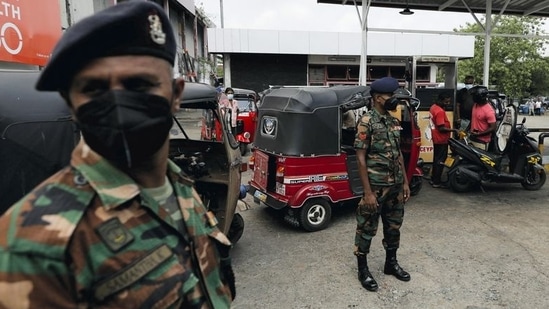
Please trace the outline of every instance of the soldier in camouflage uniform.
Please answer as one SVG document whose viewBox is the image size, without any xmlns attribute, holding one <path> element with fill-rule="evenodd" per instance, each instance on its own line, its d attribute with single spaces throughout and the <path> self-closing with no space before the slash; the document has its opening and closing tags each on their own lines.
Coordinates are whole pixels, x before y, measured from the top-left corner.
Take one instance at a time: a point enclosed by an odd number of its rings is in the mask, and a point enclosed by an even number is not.
<svg viewBox="0 0 549 309">
<path fill-rule="evenodd" d="M 175 57 L 175 39 L 169 20 L 161 7 L 151 2 L 129 1 L 118 4 L 81 21 L 67 30 L 54 50 L 52 57 L 37 83 L 38 90 L 59 91 L 70 106 L 84 138 L 73 152 L 70 165 L 48 179 L 8 210 L 0 220 L 0 308 L 229 308 L 234 295 L 234 279 L 228 253 L 231 244 L 216 226 L 215 217 L 205 209 L 190 180 L 182 176 L 180 168 L 168 159 L 168 134 L 184 85 L 183 79 L 173 80 L 172 68 Z"/>
<path fill-rule="evenodd" d="M 372 109 L 363 116 L 359 122 L 354 145 L 357 153 L 359 173 L 364 189 L 364 195 L 358 205 L 356 214 L 357 224 L 354 253 L 357 257 L 358 269 L 358 278 L 363 287 L 370 291 L 378 290 L 378 285 L 368 269 L 367 259 L 372 239 L 376 234 L 380 215 L 383 223 L 383 245 L 386 251 L 386 259 L 383 273 L 393 275 L 398 279 L 404 281 L 410 281 L 410 275 L 399 266 L 396 257 L 396 252 L 399 246 L 400 236 L 399 230 L 403 222 L 404 206 L 410 195 L 410 191 L 405 172 L 403 158 L 399 144 L 401 127 L 398 120 L 390 115 L 387 111 L 396 109 L 398 101 L 392 94 L 400 86 L 395 78 L 386 77 L 375 81 L 371 85 Z"/>
</svg>

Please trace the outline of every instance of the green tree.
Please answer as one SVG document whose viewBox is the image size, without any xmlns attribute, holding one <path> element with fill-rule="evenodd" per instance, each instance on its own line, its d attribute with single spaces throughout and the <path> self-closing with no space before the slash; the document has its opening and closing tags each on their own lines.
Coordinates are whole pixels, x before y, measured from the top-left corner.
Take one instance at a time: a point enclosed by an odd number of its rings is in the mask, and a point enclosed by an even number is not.
<svg viewBox="0 0 549 309">
<path fill-rule="evenodd" d="M 539 96 L 537 95 L 545 96 L 549 96 L 549 70 L 548 72 L 549 64 L 549 58 L 546 57 L 540 61 L 541 63 L 537 66 L 536 66 L 532 72 L 531 83 L 530 87 L 526 96 Z"/>
<path fill-rule="evenodd" d="M 496 86 L 497 90 L 506 94 L 511 97 L 520 97 L 539 94 L 546 91 L 549 84 L 549 76 L 545 73 L 549 68 L 549 64 L 543 57 L 547 40 L 539 38 L 532 38 L 492 36 L 491 40 L 489 78 L 490 85 Z M 493 27 L 492 34 L 542 35 L 546 35 L 542 28 L 544 24 L 542 19 L 533 17 L 523 17 L 502 15 Z M 484 55 L 485 37 L 478 34 L 475 38 L 475 53 L 473 58 L 459 61 L 458 68 L 458 75 L 461 82 L 466 75 L 474 75 L 477 81 L 483 81 Z M 468 23 L 455 32 L 479 33 L 484 32 L 478 24 Z M 533 91 L 541 93 L 531 93 Z"/>
</svg>

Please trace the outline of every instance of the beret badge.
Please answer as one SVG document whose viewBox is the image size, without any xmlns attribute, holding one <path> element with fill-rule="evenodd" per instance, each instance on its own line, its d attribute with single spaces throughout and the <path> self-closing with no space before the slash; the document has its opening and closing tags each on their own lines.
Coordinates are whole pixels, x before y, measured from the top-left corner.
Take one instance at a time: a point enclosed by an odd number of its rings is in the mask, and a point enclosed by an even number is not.
<svg viewBox="0 0 549 309">
<path fill-rule="evenodd" d="M 159 16 L 155 14 L 156 15 L 149 15 L 148 19 L 150 23 L 150 34 L 152 41 L 156 43 L 157 44 L 161 45 L 165 44 L 166 40 L 166 34 L 163 32 L 162 27 L 161 21 Z"/>
</svg>

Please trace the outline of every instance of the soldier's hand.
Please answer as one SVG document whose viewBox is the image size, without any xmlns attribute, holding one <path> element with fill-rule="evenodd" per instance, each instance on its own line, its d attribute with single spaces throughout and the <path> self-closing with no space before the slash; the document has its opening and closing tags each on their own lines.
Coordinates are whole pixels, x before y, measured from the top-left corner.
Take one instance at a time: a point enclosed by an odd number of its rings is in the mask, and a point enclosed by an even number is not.
<svg viewBox="0 0 549 309">
<path fill-rule="evenodd" d="M 360 206 L 366 206 L 368 210 L 372 211 L 373 212 L 377 211 L 378 205 L 379 207 L 375 194 L 372 192 L 368 193 L 365 193 L 359 203 Z"/>
<path fill-rule="evenodd" d="M 406 202 L 409 200 L 411 193 L 410 189 L 408 184 L 404 184 L 403 187 L 403 201 Z"/>
</svg>

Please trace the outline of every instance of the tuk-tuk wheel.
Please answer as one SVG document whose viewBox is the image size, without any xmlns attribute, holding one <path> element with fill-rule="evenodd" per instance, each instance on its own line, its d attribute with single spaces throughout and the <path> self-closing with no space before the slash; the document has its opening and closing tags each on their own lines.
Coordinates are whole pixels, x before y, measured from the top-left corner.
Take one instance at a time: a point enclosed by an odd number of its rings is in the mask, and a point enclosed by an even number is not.
<svg viewBox="0 0 549 309">
<path fill-rule="evenodd" d="M 411 195 L 414 196 L 418 194 L 422 187 L 423 180 L 422 176 L 413 176 L 411 180 L 411 182 L 409 186 L 410 187 Z"/>
<path fill-rule="evenodd" d="M 239 144 L 239 148 L 240 150 L 241 156 L 245 156 L 248 150 L 248 144 L 240 142 L 242 143 Z"/>
<path fill-rule="evenodd" d="M 308 199 L 300 210 L 299 215 L 299 222 L 302 228 L 307 231 L 311 232 L 321 230 L 326 228 L 331 218 L 331 207 L 330 203 L 326 200 L 321 198 Z"/>
<path fill-rule="evenodd" d="M 235 213 L 231 222 L 231 223 L 227 236 L 232 243 L 235 244 L 241 237 L 243 233 L 244 229 L 244 220 L 242 216 L 238 213 Z"/>
</svg>

